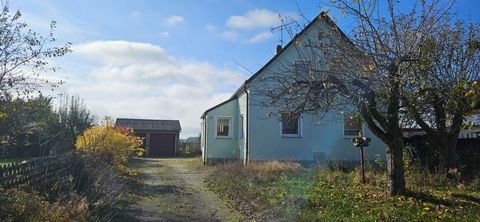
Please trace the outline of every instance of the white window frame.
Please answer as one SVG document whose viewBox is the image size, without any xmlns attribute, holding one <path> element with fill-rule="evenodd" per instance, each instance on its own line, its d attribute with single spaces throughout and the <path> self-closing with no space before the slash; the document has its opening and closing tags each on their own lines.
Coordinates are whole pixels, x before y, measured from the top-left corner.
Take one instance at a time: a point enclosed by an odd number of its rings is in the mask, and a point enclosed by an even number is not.
<svg viewBox="0 0 480 222">
<path fill-rule="evenodd" d="M 358 134 L 354 135 L 346 135 L 345 132 L 345 118 L 349 116 L 351 116 L 344 113 L 343 116 L 342 129 L 342 133 L 344 138 L 349 139 L 357 137 Z M 362 133 L 364 132 L 363 128 L 363 124 L 359 119 L 360 123 L 360 127 L 359 131 L 362 131 Z"/>
<path fill-rule="evenodd" d="M 216 138 L 225 139 L 231 139 L 233 134 L 233 120 L 232 116 L 216 116 L 215 119 L 215 136 Z M 220 119 L 228 119 L 229 123 L 229 129 L 228 136 L 219 136 L 218 133 L 218 120 Z"/>
<path fill-rule="evenodd" d="M 299 138 L 303 137 L 303 115 L 301 114 L 300 113 L 297 121 L 298 129 L 297 134 L 284 134 L 283 131 L 283 120 L 281 116 L 280 115 L 279 127 L 280 125 L 279 129 L 280 137 L 285 138 Z"/>
</svg>

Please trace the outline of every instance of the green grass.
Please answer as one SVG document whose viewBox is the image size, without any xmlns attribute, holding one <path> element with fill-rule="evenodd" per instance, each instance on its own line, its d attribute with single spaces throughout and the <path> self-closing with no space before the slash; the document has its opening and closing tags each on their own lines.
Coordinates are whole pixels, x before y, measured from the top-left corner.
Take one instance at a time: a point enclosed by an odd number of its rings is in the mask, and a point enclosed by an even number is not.
<svg viewBox="0 0 480 222">
<path fill-rule="evenodd" d="M 459 188 L 452 184 L 436 186 L 431 185 L 415 186 L 415 180 L 411 178 L 407 178 L 411 185 L 407 195 L 398 197 L 388 197 L 385 192 L 386 184 L 379 177 L 384 178 L 384 175 L 376 175 L 370 174 L 370 181 L 377 180 L 373 183 L 368 183 L 364 185 L 358 183 L 357 171 L 348 173 L 323 169 L 318 171 L 314 184 L 305 196 L 308 204 L 302 209 L 299 220 L 308 220 L 312 218 L 316 220 L 330 220 L 334 217 L 336 221 L 480 221 L 480 193 L 473 190 L 467 189 L 467 187 Z M 416 178 L 421 181 L 424 178 Z"/>
<path fill-rule="evenodd" d="M 359 175 L 357 171 L 346 172 L 338 170 L 324 169 L 269 170 L 263 169 L 260 163 L 254 168 L 235 165 L 216 166 L 208 180 L 208 188 L 221 194 L 223 198 L 228 200 L 253 219 L 295 221 L 480 221 L 480 193 L 477 185 L 461 184 L 450 182 L 442 177 L 421 172 L 415 172 L 407 171 L 407 181 L 408 195 L 390 198 L 386 194 L 386 176 L 382 174 L 367 173 L 367 185 L 360 184 Z"/>
</svg>

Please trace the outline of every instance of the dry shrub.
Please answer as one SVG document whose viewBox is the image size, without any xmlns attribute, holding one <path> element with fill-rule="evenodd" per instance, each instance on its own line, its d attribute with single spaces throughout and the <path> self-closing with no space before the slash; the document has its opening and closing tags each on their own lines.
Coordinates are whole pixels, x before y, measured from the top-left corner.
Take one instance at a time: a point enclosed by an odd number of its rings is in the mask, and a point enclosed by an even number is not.
<svg viewBox="0 0 480 222">
<path fill-rule="evenodd" d="M 255 171 L 269 173 L 276 173 L 280 172 L 287 173 L 296 172 L 302 170 L 303 170 L 303 166 L 296 162 L 287 162 L 273 161 L 269 161 L 267 162 L 252 162 L 245 168 Z"/>
<path fill-rule="evenodd" d="M 99 159 L 86 155 L 73 155 L 71 162 L 73 167 L 73 189 L 85 198 L 89 206 L 88 217 L 90 221 L 110 221 L 117 213 L 116 207 L 124 199 L 125 181 L 122 175 L 117 171 L 116 167 L 108 163 L 99 160 Z"/>
<path fill-rule="evenodd" d="M 118 212 L 117 207 L 125 199 L 124 194 L 125 181 L 123 175 L 119 173 L 115 167 L 109 163 L 102 161 L 98 158 L 88 155 L 84 155 L 76 153 L 70 153 L 61 160 L 65 170 L 63 174 L 56 176 L 54 184 L 48 192 L 49 199 L 61 200 L 68 205 L 69 201 L 73 204 L 76 196 L 81 196 L 87 208 L 87 216 L 89 221 L 110 221 Z"/>
<path fill-rule="evenodd" d="M 215 166 L 208 180 L 208 186 L 216 192 L 218 192 L 227 199 L 235 202 L 234 206 L 236 206 L 249 220 L 270 221 L 269 217 L 271 217 L 273 206 L 271 206 L 272 199 L 284 194 L 281 186 L 274 186 L 281 183 L 285 176 L 302 172 L 304 169 L 300 164 L 293 162 L 270 161 L 268 162 L 250 162 L 246 167 L 238 162 L 233 162 Z"/>
<path fill-rule="evenodd" d="M 256 180 L 259 181 L 269 181 L 282 174 L 286 174 L 298 172 L 304 169 L 299 163 L 293 162 L 267 161 L 269 162 L 252 162 L 243 169 Z"/>
<path fill-rule="evenodd" d="M 66 221 L 87 221 L 87 214 L 88 208 L 85 199 L 77 195 L 72 195 L 70 199 L 62 201 L 50 202 L 37 193 L 30 193 L 13 189 L 0 193 L 0 221 L 60 221 L 58 222 Z"/>
</svg>

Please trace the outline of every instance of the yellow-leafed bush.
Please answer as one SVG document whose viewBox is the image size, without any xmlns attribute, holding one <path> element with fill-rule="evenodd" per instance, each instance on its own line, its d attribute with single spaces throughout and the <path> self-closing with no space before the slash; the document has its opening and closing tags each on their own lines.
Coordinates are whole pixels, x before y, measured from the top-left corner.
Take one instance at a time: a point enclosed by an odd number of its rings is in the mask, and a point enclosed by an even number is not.
<svg viewBox="0 0 480 222">
<path fill-rule="evenodd" d="M 143 149 L 139 148 L 142 143 L 142 139 L 133 135 L 131 131 L 125 128 L 113 127 L 107 123 L 107 124 L 90 128 L 86 130 L 83 134 L 77 138 L 76 145 L 76 149 L 82 153 L 96 157 L 102 160 L 113 164 L 118 170 L 125 171 L 127 160 L 135 155 L 143 155 Z"/>
<path fill-rule="evenodd" d="M 30 193 L 14 189 L 3 191 L 0 192 L 0 221 L 8 222 L 11 221 L 47 221 L 66 222 L 73 221 L 84 222 L 88 221 L 87 214 L 88 216 L 88 206 L 85 199 L 75 194 L 71 194 L 70 198 L 59 201 L 50 202 L 36 192 Z"/>
</svg>

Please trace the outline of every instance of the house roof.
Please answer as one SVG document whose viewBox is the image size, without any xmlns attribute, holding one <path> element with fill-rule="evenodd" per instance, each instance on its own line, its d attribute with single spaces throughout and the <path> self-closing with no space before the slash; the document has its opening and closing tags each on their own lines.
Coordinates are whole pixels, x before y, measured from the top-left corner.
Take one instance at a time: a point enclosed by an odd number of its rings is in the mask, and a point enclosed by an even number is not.
<svg viewBox="0 0 480 222">
<path fill-rule="evenodd" d="M 255 79 L 272 63 L 285 52 L 285 50 L 291 46 L 295 41 L 298 37 L 302 35 L 309 29 L 318 21 L 324 20 L 325 22 L 340 33 L 341 37 L 351 44 L 353 44 L 349 38 L 347 36 L 336 24 L 327 14 L 326 12 L 322 11 L 319 15 L 314 18 L 311 22 L 291 39 L 282 49 L 278 52 L 260 69 L 242 84 L 232 97 L 237 96 L 239 95 L 241 91 L 245 88 L 245 85 L 247 85 Z"/>
<path fill-rule="evenodd" d="M 208 109 L 202 114 L 201 119 L 205 118 L 206 114 L 212 110 L 225 104 L 237 98 L 236 94 L 235 96 L 234 94 L 232 97 L 227 100 Z"/>
<path fill-rule="evenodd" d="M 300 36 L 313 26 L 317 21 L 324 21 L 334 29 L 338 31 L 343 39 L 349 43 L 353 44 L 347 36 L 335 23 L 327 14 L 326 12 L 322 11 L 319 15 L 314 18 L 310 23 L 297 34 L 278 52 L 261 68 L 241 85 L 232 96 L 232 97 L 225 101 L 207 110 L 202 114 L 201 118 L 203 119 L 209 111 L 210 111 L 235 99 L 239 96 L 241 92 L 245 90 L 246 86 L 255 79 L 268 67 L 278 58 L 286 51 L 286 49 L 293 45 L 298 36 Z"/>
<path fill-rule="evenodd" d="M 122 118 L 117 118 L 116 121 L 115 125 L 123 126 L 126 127 L 131 128 L 135 130 L 149 130 L 170 131 L 180 131 L 181 129 L 180 123 L 179 120 L 166 120 L 146 119 L 142 119 Z"/>
</svg>

